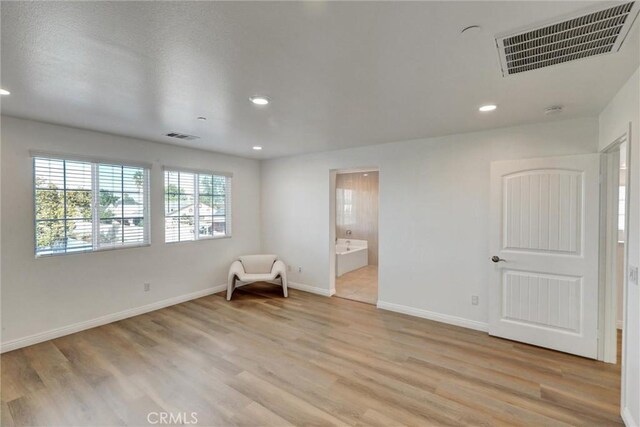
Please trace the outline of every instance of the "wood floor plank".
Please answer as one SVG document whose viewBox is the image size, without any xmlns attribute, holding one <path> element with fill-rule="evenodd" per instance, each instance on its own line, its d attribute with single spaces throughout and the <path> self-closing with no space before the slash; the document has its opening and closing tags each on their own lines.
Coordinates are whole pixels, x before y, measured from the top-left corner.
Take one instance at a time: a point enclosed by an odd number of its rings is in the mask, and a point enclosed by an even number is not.
<svg viewBox="0 0 640 427">
<path fill-rule="evenodd" d="M 278 387 L 263 379 L 247 371 L 244 371 L 228 382 L 229 385 L 254 401 L 259 403 L 289 422 L 295 425 L 330 425 L 341 426 L 343 422 L 331 414 L 320 409 L 308 402 L 285 389 Z"/>
<path fill-rule="evenodd" d="M 45 416 L 39 409 L 39 405 L 37 401 L 38 392 L 25 396 L 14 399 L 7 403 L 7 408 L 13 421 L 16 425 L 31 426 L 53 425 L 57 422 L 65 422 L 56 417 L 52 407 L 53 405 L 48 406 L 50 407 Z"/>
<path fill-rule="evenodd" d="M 45 387 L 41 379 L 35 370 L 29 363 L 22 349 L 20 349 L 2 355 L 1 360 L 2 383 L 1 396 L 3 402 L 7 402 L 29 394 Z"/>
<path fill-rule="evenodd" d="M 338 298 L 328 298 L 293 290 L 286 300 L 277 286 L 257 283 L 237 289 L 231 302 L 226 301 L 223 294 L 212 295 L 1 355 L 0 417 L 2 426 L 55 425 L 148 425 L 147 415 L 164 412 L 185 417 L 195 411 L 199 425 L 215 426 L 358 425 L 394 426 L 451 425 L 501 426 L 512 425 L 620 425 L 619 408 L 620 367 L 492 337 L 487 334 L 382 310 L 374 306 Z"/>
<path fill-rule="evenodd" d="M 259 420 L 259 425 L 266 427 L 293 427 L 294 425 L 280 417 L 257 402 L 253 402 L 248 406 L 246 407 L 244 411 L 237 413 L 234 418 L 234 423 L 239 426 L 252 427 L 256 427 L 256 420 Z"/>
<path fill-rule="evenodd" d="M 8 404 L 4 401 L 0 401 L 0 425 L 4 427 L 12 427 L 15 425 Z"/>
</svg>

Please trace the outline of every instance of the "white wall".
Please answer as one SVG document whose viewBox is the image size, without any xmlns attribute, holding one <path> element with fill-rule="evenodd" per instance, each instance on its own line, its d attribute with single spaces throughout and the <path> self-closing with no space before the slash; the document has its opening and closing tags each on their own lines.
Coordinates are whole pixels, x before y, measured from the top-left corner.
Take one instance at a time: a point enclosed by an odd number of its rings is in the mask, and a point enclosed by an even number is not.
<svg viewBox="0 0 640 427">
<path fill-rule="evenodd" d="M 447 320 L 482 329 L 486 327 L 490 263 L 488 250 L 489 222 L 490 161 L 497 160 L 597 152 L 598 143 L 598 122 L 596 118 L 573 120 L 379 145 L 271 160 L 262 162 L 262 222 L 263 250 L 281 255 L 288 264 L 294 265 L 290 280 L 329 291 L 330 232 L 329 228 L 330 170 L 363 167 L 378 167 L 380 171 L 379 240 L 379 301 L 404 306 L 415 314 L 420 310 L 447 316 Z M 480 306 L 471 306 L 471 294 L 480 296 Z M 297 273 L 297 266 L 302 266 L 302 274 Z"/>
<path fill-rule="evenodd" d="M 632 135 L 630 143 L 631 155 L 628 162 L 631 173 L 629 186 L 631 193 L 629 201 L 629 234 L 628 247 L 629 265 L 640 266 L 640 104 L 640 69 L 636 71 L 600 115 L 599 120 L 599 146 L 602 150 L 627 131 L 629 122 L 632 122 Z M 623 389 L 623 414 L 628 425 L 640 426 L 640 291 L 637 285 L 628 285 L 627 290 L 626 311 L 627 319 L 623 327 L 625 347 L 623 357 L 625 367 L 624 376 L 625 391 Z"/>
<path fill-rule="evenodd" d="M 200 291 L 225 283 L 228 266 L 235 255 L 259 251 L 260 245 L 260 166 L 258 161 L 93 132 L 6 117 L 2 117 L 1 141 L 2 271 L 2 346 L 20 339 L 175 297 Z M 30 149 L 149 162 L 153 163 L 151 175 L 151 246 L 35 259 L 34 254 L 33 195 L 32 161 L 29 156 Z M 233 238 L 226 239 L 165 244 L 163 224 L 163 164 L 209 170 L 233 172 Z M 144 282 L 151 283 L 152 291 L 143 293 Z"/>
</svg>

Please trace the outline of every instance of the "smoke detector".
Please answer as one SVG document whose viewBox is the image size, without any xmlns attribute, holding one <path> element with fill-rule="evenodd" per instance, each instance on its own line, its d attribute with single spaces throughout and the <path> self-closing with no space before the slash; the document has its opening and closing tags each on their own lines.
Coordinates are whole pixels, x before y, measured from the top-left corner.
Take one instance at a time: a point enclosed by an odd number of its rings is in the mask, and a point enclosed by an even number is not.
<svg viewBox="0 0 640 427">
<path fill-rule="evenodd" d="M 200 139 L 198 138 L 200 137 L 191 135 L 174 132 L 170 132 L 170 133 L 165 134 L 165 136 L 182 140 L 191 141 L 191 140 Z"/>
<path fill-rule="evenodd" d="M 639 8 L 636 2 L 629 2 L 610 7 L 575 14 L 524 30 L 498 36 L 496 40 L 503 76 L 511 75 L 585 58 L 619 51 L 638 13 Z"/>
</svg>

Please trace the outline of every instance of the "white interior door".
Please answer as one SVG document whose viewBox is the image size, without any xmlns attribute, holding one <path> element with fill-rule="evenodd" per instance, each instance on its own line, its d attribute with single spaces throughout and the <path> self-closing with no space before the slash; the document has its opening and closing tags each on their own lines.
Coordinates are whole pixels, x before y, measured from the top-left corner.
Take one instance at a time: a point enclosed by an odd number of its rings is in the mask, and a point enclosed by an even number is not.
<svg viewBox="0 0 640 427">
<path fill-rule="evenodd" d="M 489 334 L 596 359 L 598 350 L 598 263 L 599 241 L 599 176 L 600 162 L 598 153 L 560 157 L 493 162 L 491 168 L 492 237 L 491 242 L 491 264 L 490 315 Z"/>
</svg>

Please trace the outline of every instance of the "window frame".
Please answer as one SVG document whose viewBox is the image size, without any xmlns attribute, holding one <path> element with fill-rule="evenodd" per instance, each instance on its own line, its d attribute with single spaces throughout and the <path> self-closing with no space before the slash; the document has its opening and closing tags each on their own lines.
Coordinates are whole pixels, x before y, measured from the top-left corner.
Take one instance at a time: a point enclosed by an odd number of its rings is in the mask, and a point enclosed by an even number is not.
<svg viewBox="0 0 640 427">
<path fill-rule="evenodd" d="M 233 177 L 233 173 L 185 168 L 164 166 L 163 169 L 163 182 L 164 242 L 166 244 L 184 243 L 210 240 L 227 239 L 233 237 L 233 231 L 232 220 L 233 212 L 232 205 Z M 179 178 L 181 173 L 193 175 L 194 186 L 193 189 L 193 214 L 187 217 L 193 217 L 193 239 L 187 240 L 180 239 L 180 225 L 178 224 L 178 240 L 167 241 L 167 220 L 169 217 L 167 211 L 167 193 L 168 173 L 177 173 Z M 212 234 L 201 236 L 199 232 L 200 216 L 199 208 L 200 200 L 200 182 L 201 176 L 221 177 L 225 177 L 225 211 L 224 215 L 213 215 L 212 216 Z M 216 216 L 220 217 L 224 216 L 225 235 L 213 235 L 214 220 Z M 178 193 L 171 193 L 179 197 L 182 193 L 178 187 Z M 209 197 L 220 197 L 222 196 L 213 194 Z M 178 223 L 180 220 L 180 215 L 177 215 Z"/>
<path fill-rule="evenodd" d="M 152 165 L 144 163 L 134 163 L 118 160 L 51 153 L 31 151 L 30 155 L 32 162 L 32 173 L 33 233 L 34 255 L 36 259 L 59 256 L 74 255 L 151 246 L 151 216 L 150 207 L 151 185 L 151 173 Z M 36 187 L 37 171 L 36 164 L 38 160 L 57 161 L 65 163 L 63 179 L 66 183 L 66 162 L 84 163 L 90 165 L 91 190 L 68 190 L 65 182 L 64 188 L 55 190 L 65 193 L 69 191 L 87 191 L 91 193 L 91 217 L 82 218 L 91 220 L 91 245 L 86 248 L 70 251 L 66 248 L 62 251 L 57 252 L 52 249 L 48 251 L 38 251 L 38 223 L 57 220 L 64 221 L 66 226 L 67 217 L 56 219 L 38 219 L 37 214 L 38 207 L 37 198 L 37 190 L 43 190 Z M 100 205 L 99 170 L 100 166 L 114 166 L 122 168 L 135 168 L 142 169 L 143 174 L 142 187 L 142 203 L 143 237 L 142 241 L 136 242 L 116 244 L 100 242 Z"/>
</svg>

